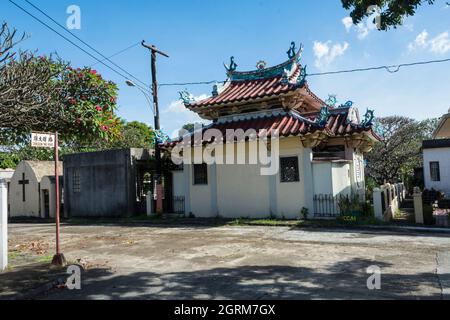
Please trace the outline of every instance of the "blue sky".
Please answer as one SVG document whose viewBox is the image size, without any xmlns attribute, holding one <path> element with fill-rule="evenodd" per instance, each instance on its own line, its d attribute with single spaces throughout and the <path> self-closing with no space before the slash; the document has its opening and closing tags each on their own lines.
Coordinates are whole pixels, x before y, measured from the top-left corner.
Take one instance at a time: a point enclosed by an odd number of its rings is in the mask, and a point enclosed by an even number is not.
<svg viewBox="0 0 450 320">
<path fill-rule="evenodd" d="M 62 24 L 67 23 L 67 6 L 76 5 L 81 8 L 81 29 L 72 31 L 105 55 L 109 56 L 144 39 L 156 45 L 170 54 L 170 59 L 158 58 L 158 77 L 160 83 L 210 81 L 226 79 L 223 64 L 233 55 L 241 70 L 253 70 L 258 60 L 265 60 L 270 66 L 286 61 L 286 52 L 292 40 L 304 44 L 303 64 L 307 64 L 310 73 L 425 60 L 450 58 L 450 10 L 443 0 L 437 0 L 435 5 L 420 8 L 416 16 L 407 19 L 402 27 L 387 32 L 372 30 L 365 24 L 357 27 L 346 24 L 347 11 L 342 8 L 340 1 L 288 0 L 281 1 L 269 0 L 217 0 L 151 1 L 135 0 L 119 1 L 57 0 L 30 0 Z M 450 106 L 450 62 L 402 69 L 393 75 L 383 71 L 316 77 L 307 79 L 314 92 L 324 99 L 330 94 L 336 94 L 340 101 L 352 100 L 363 112 L 367 107 L 375 109 L 378 116 L 403 115 L 419 119 L 441 116 Z M 19 30 L 29 34 L 30 38 L 19 46 L 24 49 L 38 50 L 41 55 L 56 52 L 75 66 L 93 65 L 94 60 L 4 0 L 0 2 L 0 18 Z M 211 93 L 212 85 L 178 87 L 161 87 L 160 93 L 161 121 L 165 131 L 171 134 L 187 122 L 196 121 L 196 116 L 183 108 L 178 101 L 178 91 L 186 88 L 197 97 Z M 130 121 L 135 120 L 152 123 L 152 115 L 144 97 L 136 88 L 127 87 L 122 78 L 98 63 L 95 67 L 105 77 L 119 84 L 119 115 Z M 146 83 L 150 83 L 149 54 L 139 45 L 113 58 L 116 63 Z M 24 0 L 14 0 L 40 17 Z"/>
</svg>

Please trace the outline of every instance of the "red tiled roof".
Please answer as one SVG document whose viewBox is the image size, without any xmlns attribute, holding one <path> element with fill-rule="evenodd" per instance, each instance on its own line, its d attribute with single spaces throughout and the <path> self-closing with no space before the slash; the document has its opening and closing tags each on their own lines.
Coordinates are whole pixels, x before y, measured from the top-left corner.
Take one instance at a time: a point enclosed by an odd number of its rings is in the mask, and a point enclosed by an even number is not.
<svg viewBox="0 0 450 320">
<path fill-rule="evenodd" d="M 273 112 L 272 115 L 266 116 L 238 115 L 234 117 L 216 122 L 211 125 L 204 128 L 203 132 L 209 129 L 216 129 L 221 131 L 224 138 L 226 139 L 226 131 L 230 129 L 235 130 L 241 129 L 245 131 L 253 128 L 258 134 L 265 130 L 269 134 L 277 130 L 281 137 L 296 136 L 300 136 L 319 131 L 323 131 L 330 136 L 343 136 L 350 134 L 364 132 L 371 132 L 376 139 L 379 139 L 373 131 L 371 127 L 365 128 L 359 125 L 347 122 L 349 108 L 339 108 L 330 111 L 330 115 L 326 126 L 321 126 L 315 122 L 320 113 L 311 113 L 303 116 L 294 110 L 288 111 Z M 173 141 L 164 144 L 164 147 L 173 147 L 180 141 Z M 209 143 L 213 141 L 203 141 L 203 143 Z M 193 143 L 199 143 L 197 140 Z"/>
<path fill-rule="evenodd" d="M 289 77 L 288 82 L 284 81 L 284 74 L 278 74 L 271 77 L 259 78 L 252 80 L 233 80 L 233 78 L 229 79 L 229 82 L 224 89 L 219 95 L 210 97 L 203 100 L 185 105 L 190 109 L 195 111 L 197 108 L 225 104 L 245 102 L 253 99 L 269 97 L 275 96 L 287 93 L 301 88 L 303 95 L 309 98 L 310 102 L 314 104 L 318 109 L 325 104 L 322 100 L 312 93 L 307 84 L 305 83 L 298 84 L 296 81 L 300 75 L 301 71 L 301 65 L 296 65 L 293 70 L 294 70 Z"/>
</svg>

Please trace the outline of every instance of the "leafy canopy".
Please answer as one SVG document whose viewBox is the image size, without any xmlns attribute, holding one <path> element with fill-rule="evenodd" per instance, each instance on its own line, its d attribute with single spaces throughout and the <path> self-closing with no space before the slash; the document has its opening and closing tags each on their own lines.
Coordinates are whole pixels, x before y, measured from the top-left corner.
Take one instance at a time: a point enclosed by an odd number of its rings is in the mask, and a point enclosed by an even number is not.
<svg viewBox="0 0 450 320">
<path fill-rule="evenodd" d="M 381 11 L 380 13 L 381 17 L 381 30 L 387 30 L 391 28 L 395 28 L 400 25 L 401 25 L 405 17 L 412 16 L 416 13 L 417 8 L 422 5 L 427 4 L 431 5 L 434 4 L 435 0 L 341 0 L 344 8 L 351 11 L 350 15 L 354 24 L 360 23 L 364 18 L 372 16 L 372 12 L 368 11 L 371 6 L 375 5 L 379 7 Z"/>
</svg>

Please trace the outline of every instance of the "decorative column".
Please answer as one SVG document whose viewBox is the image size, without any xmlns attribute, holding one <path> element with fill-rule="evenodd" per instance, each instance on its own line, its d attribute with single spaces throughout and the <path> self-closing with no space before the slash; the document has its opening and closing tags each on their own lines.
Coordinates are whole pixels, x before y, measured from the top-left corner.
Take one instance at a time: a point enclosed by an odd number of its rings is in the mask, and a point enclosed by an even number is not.
<svg viewBox="0 0 450 320">
<path fill-rule="evenodd" d="M 416 224 L 424 224 L 423 205 L 422 197 L 422 193 L 419 187 L 415 187 L 414 190 L 414 196 L 413 194 L 414 202 L 414 206 L 415 218 Z"/>
<path fill-rule="evenodd" d="M 380 188 L 376 188 L 373 190 L 373 194 L 374 212 L 375 218 L 379 220 L 384 220 L 384 215 L 382 207 L 382 197 L 381 192 L 382 192 Z"/>
<path fill-rule="evenodd" d="M 0 272 L 6 269 L 8 262 L 8 233 L 7 224 L 8 215 L 7 192 L 7 184 L 5 180 L 0 180 Z"/>
</svg>

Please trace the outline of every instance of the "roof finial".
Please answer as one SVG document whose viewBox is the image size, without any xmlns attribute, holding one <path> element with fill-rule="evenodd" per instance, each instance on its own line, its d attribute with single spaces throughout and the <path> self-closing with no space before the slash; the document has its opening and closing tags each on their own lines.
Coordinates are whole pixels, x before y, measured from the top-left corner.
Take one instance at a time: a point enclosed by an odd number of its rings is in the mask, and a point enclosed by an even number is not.
<svg viewBox="0 0 450 320">
<path fill-rule="evenodd" d="M 289 58 L 289 59 L 293 59 L 297 54 L 296 45 L 294 41 L 292 43 L 291 41 L 291 46 L 287 53 Z"/>
<path fill-rule="evenodd" d="M 227 66 L 225 63 L 224 65 L 226 69 L 229 74 L 233 73 L 237 68 L 239 66 L 235 63 L 234 58 L 234 57 L 233 55 L 230 59 L 230 64 Z"/>
</svg>

